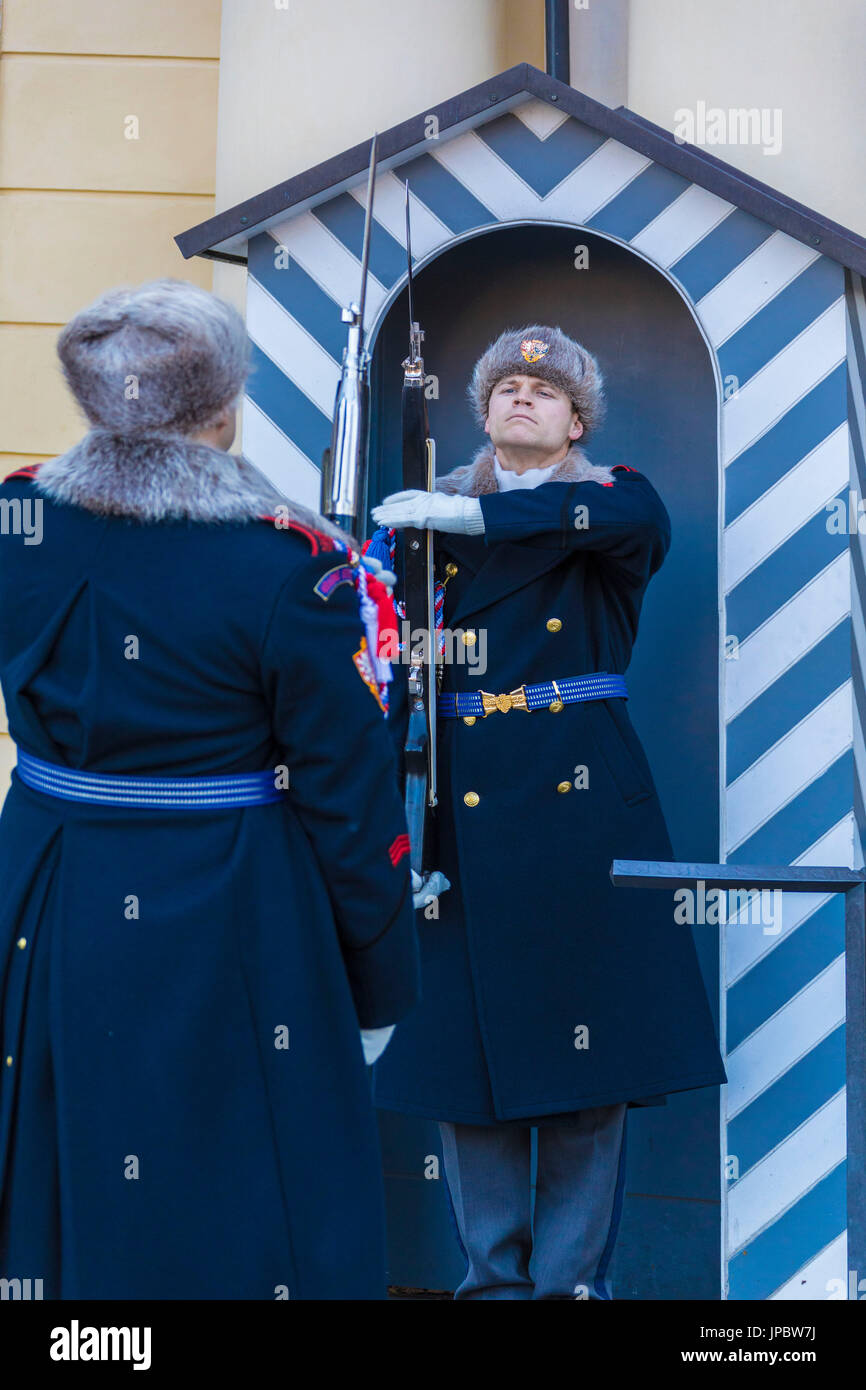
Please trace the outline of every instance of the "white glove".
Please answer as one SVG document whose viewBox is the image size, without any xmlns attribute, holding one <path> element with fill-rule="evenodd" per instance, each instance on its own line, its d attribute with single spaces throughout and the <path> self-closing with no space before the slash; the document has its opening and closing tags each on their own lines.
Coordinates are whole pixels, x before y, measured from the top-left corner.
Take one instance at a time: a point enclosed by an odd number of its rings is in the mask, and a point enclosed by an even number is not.
<svg viewBox="0 0 866 1390">
<path fill-rule="evenodd" d="M 411 489 L 389 495 L 370 513 L 377 525 L 395 528 L 410 527 L 420 529 L 432 529 L 450 533 L 482 534 L 485 528 L 480 499 Z"/>
<path fill-rule="evenodd" d="M 376 1062 L 384 1051 L 394 1031 L 395 1025 L 371 1029 L 361 1029 L 361 1037 L 365 1060 L 365 1064 L 369 1066 Z"/>
<path fill-rule="evenodd" d="M 431 897 L 437 897 L 451 886 L 450 881 L 438 870 L 430 872 L 423 878 L 413 869 L 411 873 L 413 893 L 413 903 L 415 908 L 422 908 L 428 905 Z"/>
</svg>

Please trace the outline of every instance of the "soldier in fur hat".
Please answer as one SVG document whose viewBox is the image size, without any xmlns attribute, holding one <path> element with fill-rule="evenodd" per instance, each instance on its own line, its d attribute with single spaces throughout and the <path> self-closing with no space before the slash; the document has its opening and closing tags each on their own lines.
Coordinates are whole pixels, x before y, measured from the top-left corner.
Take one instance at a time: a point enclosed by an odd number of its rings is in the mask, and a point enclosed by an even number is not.
<svg viewBox="0 0 866 1390">
<path fill-rule="evenodd" d="M 596 358 L 558 328 L 534 324 L 504 332 L 478 360 L 469 389 L 477 421 L 489 437 L 472 460 L 438 479 L 435 492 L 409 491 L 388 496 L 372 514 L 382 528 L 429 527 L 436 531 L 436 573 L 445 587 L 443 626 L 472 648 L 486 637 L 486 671 L 456 660 L 445 665 L 439 698 L 437 865 L 451 885 L 431 911 L 418 912 L 424 994 L 374 1069 L 374 1094 L 379 1107 L 439 1120 L 448 1188 L 468 1271 L 455 1296 L 468 1299 L 611 1298 L 609 1268 L 622 1206 L 627 1108 L 663 1102 L 667 1093 L 722 1084 L 726 1079 L 692 937 L 676 924 L 664 894 L 613 888 L 608 873 L 613 858 L 674 859 L 648 759 L 627 713 L 625 676 L 647 587 L 670 549 L 670 516 L 649 478 L 629 464 L 593 464 L 582 447 L 604 418 L 603 381 Z M 530 1132 L 539 1128 L 535 1211 L 530 1208 Z"/>
<path fill-rule="evenodd" d="M 0 818 L 0 1278 L 40 1278 L 45 1299 L 294 1299 L 385 1298 L 384 1198 L 376 1122 L 365 1068 L 419 993 L 405 820 L 368 617 L 359 610 L 362 562 L 342 531 L 288 499 L 248 462 L 230 454 L 236 404 L 250 366 L 244 321 L 231 306 L 183 281 L 166 280 L 104 295 L 67 324 L 58 343 L 65 375 L 92 428 L 66 455 L 11 474 L 0 487 L 4 517 L 41 511 L 41 544 L 8 527 L 0 538 L 0 680 L 19 761 Z"/>
</svg>

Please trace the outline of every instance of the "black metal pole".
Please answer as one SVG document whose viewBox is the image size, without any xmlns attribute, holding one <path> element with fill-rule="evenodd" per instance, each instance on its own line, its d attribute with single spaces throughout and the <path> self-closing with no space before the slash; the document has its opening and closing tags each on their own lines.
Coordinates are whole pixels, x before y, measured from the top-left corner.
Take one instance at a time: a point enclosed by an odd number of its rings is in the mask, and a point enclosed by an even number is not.
<svg viewBox="0 0 866 1390">
<path fill-rule="evenodd" d="M 570 9 L 569 0 L 545 0 L 545 57 L 546 71 L 548 75 L 566 84 L 570 84 L 569 29 L 569 17 Z"/>
</svg>

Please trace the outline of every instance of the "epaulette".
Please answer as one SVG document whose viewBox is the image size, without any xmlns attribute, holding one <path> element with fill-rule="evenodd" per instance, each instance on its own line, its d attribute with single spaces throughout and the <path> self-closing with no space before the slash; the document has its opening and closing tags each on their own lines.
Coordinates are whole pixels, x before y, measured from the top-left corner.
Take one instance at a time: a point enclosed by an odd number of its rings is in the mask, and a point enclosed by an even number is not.
<svg viewBox="0 0 866 1390">
<path fill-rule="evenodd" d="M 304 535 L 309 542 L 312 554 L 316 555 L 321 551 L 333 551 L 338 549 L 338 544 L 332 536 L 316 528 L 307 526 L 296 520 L 284 517 L 278 517 L 274 515 L 262 515 L 257 519 L 273 524 L 277 530 L 292 530 Z"/>
<path fill-rule="evenodd" d="M 388 653 L 397 649 L 397 617 L 389 589 L 369 569 L 368 563 L 348 544 L 316 528 L 287 517 L 269 514 L 260 516 L 259 520 L 271 523 L 279 529 L 294 530 L 306 538 L 314 556 L 322 552 L 335 552 L 344 558 L 320 576 L 312 590 L 326 603 L 332 592 L 344 583 L 353 588 L 358 598 L 360 619 L 364 629 L 359 648 L 353 655 L 353 661 L 360 675 L 375 697 L 386 718 L 388 714 L 388 683 L 393 678 Z"/>
<path fill-rule="evenodd" d="M 611 465 L 611 471 L 621 470 L 633 472 L 637 472 L 638 471 L 629 466 L 621 464 L 617 464 L 615 465 Z M 600 484 L 605 487 L 611 487 L 615 485 L 611 482 Z"/>
<path fill-rule="evenodd" d="M 41 467 L 41 463 L 36 463 L 23 466 L 15 470 L 3 478 L 2 482 L 6 482 L 18 479 L 24 479 L 31 481 L 35 478 L 38 470 Z"/>
</svg>

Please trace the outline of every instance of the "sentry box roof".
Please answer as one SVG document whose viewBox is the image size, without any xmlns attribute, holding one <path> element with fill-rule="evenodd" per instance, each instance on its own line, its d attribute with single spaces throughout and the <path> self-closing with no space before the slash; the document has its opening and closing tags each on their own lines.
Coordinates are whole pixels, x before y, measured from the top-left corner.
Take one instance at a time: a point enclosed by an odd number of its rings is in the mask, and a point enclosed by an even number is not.
<svg viewBox="0 0 866 1390">
<path fill-rule="evenodd" d="M 719 198 L 718 219 L 738 208 L 858 272 L 866 275 L 866 239 L 643 118 L 624 107 L 613 110 L 524 62 L 412 117 L 379 135 L 379 172 L 398 170 L 401 178 L 410 177 L 413 193 L 422 198 L 429 191 L 434 209 L 442 204 L 457 139 L 473 132 L 490 156 L 490 173 L 507 172 L 525 182 L 542 204 L 550 198 L 560 213 L 577 170 L 584 169 L 580 185 L 596 184 L 591 206 L 581 200 L 577 185 L 571 203 L 572 220 L 603 231 L 628 227 L 633 235 L 640 217 L 653 221 L 692 187 Z M 185 259 L 194 255 L 241 260 L 248 240 L 279 222 L 363 185 L 371 143 L 366 140 L 340 154 L 262 192 L 179 234 L 175 239 Z M 452 232 L 502 219 L 501 192 L 490 207 L 484 200 L 483 186 L 448 218 Z M 430 140 L 431 117 L 435 118 L 438 139 Z"/>
</svg>

